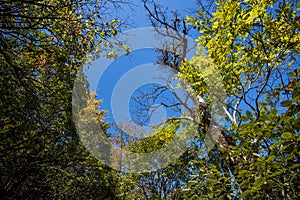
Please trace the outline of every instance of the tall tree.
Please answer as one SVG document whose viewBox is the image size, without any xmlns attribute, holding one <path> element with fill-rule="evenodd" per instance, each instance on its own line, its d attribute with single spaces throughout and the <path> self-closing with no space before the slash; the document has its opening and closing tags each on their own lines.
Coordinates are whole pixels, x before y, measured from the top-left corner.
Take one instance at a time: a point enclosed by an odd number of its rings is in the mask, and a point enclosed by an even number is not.
<svg viewBox="0 0 300 200">
<path fill-rule="evenodd" d="M 14 1 L 1 1 L 0 12 L 0 58 L 1 66 L 0 70 L 1 106 L 0 132 L 1 166 L 1 196 L 5 199 L 40 199 L 83 198 L 102 198 L 106 199 L 113 198 L 114 194 L 111 185 L 111 177 L 107 168 L 88 155 L 78 137 L 73 123 L 72 108 L 72 92 L 74 79 L 77 73 L 90 56 L 98 53 L 111 45 L 107 40 L 111 36 L 115 35 L 118 30 L 119 20 L 114 19 L 110 20 L 104 11 L 110 7 L 117 6 L 120 1 L 112 1 L 104 2 L 95 0 L 79 1 L 75 0 L 65 1 Z"/>
<path fill-rule="evenodd" d="M 197 162 L 204 168 L 194 181 L 198 179 L 202 189 L 196 189 L 194 195 L 224 198 L 242 197 L 251 198 L 295 198 L 299 197 L 294 191 L 300 187 L 295 175 L 299 169 L 298 163 L 299 151 L 299 126 L 295 126 L 291 119 L 297 120 L 299 113 L 299 104 L 297 91 L 299 87 L 299 75 L 296 70 L 299 57 L 299 29 L 298 2 L 288 1 L 249 1 L 245 2 L 233 1 L 219 1 L 215 12 L 210 15 L 203 9 L 198 12 L 199 19 L 187 17 L 187 21 L 200 31 L 199 44 L 207 49 L 208 55 L 212 58 L 222 77 L 228 95 L 227 99 L 228 119 L 232 126 L 226 131 L 235 138 L 235 143 L 224 150 L 219 148 L 218 151 L 224 154 L 214 159 L 220 163 L 208 163 L 203 160 Z M 201 75 L 194 70 L 200 60 L 196 58 L 187 65 L 181 65 L 189 71 Z M 293 81 L 293 88 L 289 92 L 285 90 Z M 293 106 L 293 111 L 289 111 L 282 106 Z M 204 176 L 207 181 L 200 181 Z M 193 182 L 193 187 L 200 187 Z M 288 149 L 290 145 L 294 145 L 292 149 Z M 285 37 L 281 34 L 285 30 Z M 220 188 L 216 191 L 216 185 Z M 286 172 L 285 175 L 280 169 Z"/>
<path fill-rule="evenodd" d="M 216 124 L 211 118 L 211 105 L 216 101 L 212 97 L 206 77 L 216 72 L 212 70 L 202 70 L 212 65 L 220 75 L 227 94 L 223 106 L 228 128 L 219 126 L 220 130 L 211 133 L 216 146 L 207 156 L 196 157 L 189 162 L 194 170 L 190 180 L 185 185 L 184 195 L 189 199 L 208 198 L 230 199 L 235 198 L 265 198 L 269 199 L 280 198 L 298 198 L 297 190 L 299 189 L 298 175 L 299 167 L 299 124 L 299 94 L 299 70 L 297 66 L 299 62 L 299 22 L 299 1 L 238 1 L 232 0 L 230 1 L 217 1 L 214 6 L 199 2 L 200 7 L 196 17 L 188 16 L 184 21 L 176 12 L 173 18 L 168 17 L 165 11 L 154 2 L 152 11 L 145 0 L 145 6 L 149 13 L 153 26 L 161 27 L 178 32 L 180 51 L 174 51 L 170 45 L 160 49 L 161 55 L 160 63 L 173 69 L 191 95 L 195 104 L 201 108 L 197 120 L 201 128 L 200 135 L 206 134 L 208 130 L 204 124 Z M 199 47 L 197 55 L 189 61 L 185 60 L 185 36 L 189 30 L 189 24 L 199 31 L 199 36 L 197 40 Z M 199 97 L 204 97 L 205 103 L 201 102 Z"/>
</svg>

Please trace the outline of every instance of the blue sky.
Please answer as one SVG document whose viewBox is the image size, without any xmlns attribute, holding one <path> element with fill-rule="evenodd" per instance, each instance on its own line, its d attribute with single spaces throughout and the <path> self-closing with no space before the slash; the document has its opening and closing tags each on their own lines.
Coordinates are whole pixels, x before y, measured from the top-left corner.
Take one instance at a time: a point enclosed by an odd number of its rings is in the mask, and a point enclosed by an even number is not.
<svg viewBox="0 0 300 200">
<path fill-rule="evenodd" d="M 135 6 L 133 7 L 134 11 L 127 9 L 126 8 L 117 12 L 118 15 L 124 16 L 128 16 L 132 19 L 134 23 L 130 26 L 127 27 L 130 28 L 134 28 L 147 26 L 151 26 L 151 25 L 148 19 L 146 10 L 144 8 L 143 3 L 139 0 L 132 0 L 129 2 L 132 2 Z M 177 10 L 184 16 L 191 13 L 191 9 L 195 9 L 196 7 L 196 0 L 156 0 L 157 3 L 168 9 L 168 11 Z"/>
<path fill-rule="evenodd" d="M 168 72 L 159 71 L 159 66 L 154 65 L 157 59 L 157 53 L 148 48 L 134 50 L 129 56 L 123 55 L 116 59 L 117 60 L 100 58 L 94 61 L 89 69 L 86 73 L 91 86 L 91 90 L 96 92 L 98 95 L 98 99 L 102 99 L 103 103 L 99 106 L 101 110 L 106 110 L 110 113 L 106 117 L 106 121 L 119 123 L 122 121 L 138 119 L 132 111 L 136 105 L 132 99 L 132 95 L 137 94 L 138 89 L 151 90 L 151 85 L 147 85 L 145 80 L 151 80 L 149 76 L 154 74 L 154 72 L 158 72 L 157 78 L 160 75 L 167 77 Z M 135 28 L 150 27 L 151 25 L 145 10 L 143 4 L 140 0 L 135 0 L 131 1 L 135 6 L 133 7 L 134 11 L 126 8 L 116 11 L 116 13 L 111 13 L 112 16 L 119 16 L 128 20 L 129 24 L 126 28 L 122 28 L 122 30 L 127 31 Z M 176 10 L 183 16 L 191 13 L 191 9 L 195 9 L 196 1 L 181 1 L 177 0 L 173 1 L 159 0 L 158 3 L 168 10 L 168 12 Z M 162 121 L 164 117 L 178 116 L 179 113 L 173 112 L 169 109 L 160 108 L 153 113 L 151 120 L 155 123 L 163 122 Z M 145 38 L 141 39 L 139 43 L 149 43 L 147 34 L 145 34 Z M 138 67 L 142 70 L 136 70 L 133 75 L 129 76 L 130 72 L 134 69 L 138 69 Z M 129 89 L 134 87 L 130 85 L 135 85 L 136 90 L 129 91 Z M 164 101 L 163 99 L 158 99 L 158 104 Z M 151 122 L 147 121 L 146 125 L 151 126 Z M 158 80 L 154 80 L 153 83 L 157 83 Z M 127 82 L 121 81 L 123 79 L 128 81 Z M 147 67 L 147 70 L 142 69 Z"/>
</svg>

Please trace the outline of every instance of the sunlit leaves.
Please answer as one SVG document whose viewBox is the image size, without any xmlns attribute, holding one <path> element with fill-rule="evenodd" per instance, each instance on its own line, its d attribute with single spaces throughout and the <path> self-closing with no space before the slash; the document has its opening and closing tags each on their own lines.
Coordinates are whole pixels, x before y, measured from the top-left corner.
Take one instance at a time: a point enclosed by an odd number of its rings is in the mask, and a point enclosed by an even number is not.
<svg viewBox="0 0 300 200">
<path fill-rule="evenodd" d="M 108 38 L 117 33 L 119 21 L 107 19 L 102 15 L 103 2 L 89 1 L 58 1 L 49 0 L 45 1 L 1 1 L 0 28 L 0 41 L 1 45 L 0 52 L 0 86 L 2 90 L 1 101 L 1 130 L 1 166 L 3 178 L 1 182 L 1 192 L 4 199 L 14 199 L 19 198 L 23 199 L 52 198 L 56 199 L 67 198 L 73 198 L 75 193 L 84 198 L 107 198 L 114 195 L 113 192 L 109 192 L 109 184 L 103 175 L 105 169 L 102 164 L 90 157 L 80 142 L 73 123 L 71 104 L 73 82 L 77 73 L 90 58 L 87 56 L 92 56 L 101 51 L 109 50 L 99 48 Z M 106 189 L 88 192 L 100 181 L 104 183 L 101 187 Z M 102 123 L 101 117 L 104 113 L 99 113 L 98 118 L 100 124 L 106 129 L 108 124 Z M 107 34 L 101 35 L 102 31 Z"/>
<path fill-rule="evenodd" d="M 198 181 L 194 180 L 194 184 L 200 182 L 203 187 L 207 187 L 206 191 L 202 190 L 191 184 L 185 195 L 194 194 L 198 197 L 204 196 L 210 199 L 214 194 L 206 192 L 215 186 L 216 182 L 210 182 L 204 177 L 215 178 L 221 171 L 224 179 L 229 179 L 233 180 L 230 187 L 233 191 L 224 188 L 221 192 L 229 194 L 230 198 L 261 199 L 286 198 L 290 199 L 299 197 L 296 192 L 299 188 L 298 174 L 299 170 L 299 121 L 299 71 L 297 64 L 299 60 L 299 46 L 300 42 L 299 25 L 300 24 L 298 1 L 257 1 L 253 0 L 242 1 L 231 0 L 227 1 L 218 1 L 216 10 L 208 14 L 203 8 L 198 11 L 198 17 L 190 16 L 185 20 L 199 31 L 200 35 L 197 39 L 198 44 L 206 49 L 208 58 L 209 56 L 221 75 L 227 94 L 227 107 L 233 118 L 237 120 L 237 124 L 229 128 L 227 133 L 233 135 L 236 142 L 224 155 L 217 157 L 217 151 L 211 154 L 211 158 L 198 163 L 202 168 L 209 169 L 218 166 L 220 171 L 211 174 L 201 170 L 197 171 Z M 182 67 L 185 71 L 185 77 L 202 95 L 209 92 L 201 76 L 186 63 Z M 231 171 L 231 175 L 226 177 L 226 169 Z"/>
</svg>

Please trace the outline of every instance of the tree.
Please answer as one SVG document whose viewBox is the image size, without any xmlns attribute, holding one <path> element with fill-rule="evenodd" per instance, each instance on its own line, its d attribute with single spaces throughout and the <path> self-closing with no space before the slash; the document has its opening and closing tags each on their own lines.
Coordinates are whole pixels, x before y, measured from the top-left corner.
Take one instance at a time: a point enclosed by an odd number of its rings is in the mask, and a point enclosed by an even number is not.
<svg viewBox="0 0 300 200">
<path fill-rule="evenodd" d="M 108 199 L 114 196 L 112 181 L 114 175 L 106 175 L 112 172 L 106 167 L 98 162 L 88 154 L 80 142 L 73 122 L 72 111 L 72 95 L 73 83 L 77 73 L 88 59 L 108 47 L 112 44 L 106 40 L 117 33 L 119 21 L 115 19 L 111 20 L 102 13 L 106 6 L 117 6 L 117 2 L 111 1 L 105 3 L 97 1 L 50 1 L 1 1 L 0 24 L 0 50 L 1 72 L 0 85 L 2 90 L 1 101 L 1 118 L 0 122 L 1 142 L 1 194 L 4 199 L 21 199 L 84 198 L 103 198 Z M 104 49 L 98 49 L 100 44 Z"/>
<path fill-rule="evenodd" d="M 187 157 L 190 156 L 190 152 L 186 153 L 176 160 L 177 161 L 166 166 L 163 166 L 166 158 L 172 159 L 172 157 L 177 156 L 174 152 L 176 152 L 176 146 L 174 146 L 174 150 L 170 153 L 165 153 L 163 157 L 152 160 L 146 160 L 138 156 L 130 162 L 121 163 L 130 169 L 130 165 L 137 163 L 141 166 L 151 164 L 153 171 L 146 171 L 142 173 L 136 173 L 135 171 L 131 171 L 121 174 L 122 180 L 119 184 L 121 189 L 118 196 L 122 199 L 178 199 L 182 198 L 181 189 L 182 184 L 181 181 L 188 180 L 189 173 L 187 168 L 189 167 Z M 126 123 L 117 125 L 121 128 L 121 133 L 115 136 L 115 140 L 122 148 L 135 153 L 142 153 L 146 154 L 163 148 L 176 138 L 176 132 L 180 123 L 179 121 L 172 121 L 159 128 L 155 127 L 151 130 L 150 136 L 145 136 L 145 131 L 139 128 L 133 123 Z"/>
<path fill-rule="evenodd" d="M 299 170 L 299 126 L 293 123 L 298 120 L 299 112 L 299 102 L 298 98 L 299 80 L 297 65 L 299 57 L 299 29 L 298 2 L 290 1 L 262 1 L 258 2 L 254 1 L 241 2 L 237 1 L 218 1 L 216 10 L 210 15 L 204 10 L 199 9 L 198 18 L 187 17 L 187 22 L 195 27 L 200 33 L 198 44 L 207 49 L 208 56 L 212 58 L 221 75 L 227 94 L 228 121 L 232 124 L 226 132 L 232 136 L 235 142 L 226 149 L 217 148 L 217 152 L 221 153 L 221 157 L 211 154 L 216 157 L 210 159 L 214 161 L 208 163 L 203 159 L 196 161 L 202 168 L 201 173 L 197 173 L 197 178 L 190 182 L 193 192 L 187 192 L 188 196 L 227 198 L 265 198 L 269 199 L 282 198 L 297 198 L 298 194 L 294 192 L 300 188 L 296 177 Z M 196 57 L 187 64 L 180 65 L 187 69 L 186 77 L 190 72 L 196 73 L 197 77 L 202 76 L 194 69 L 200 59 Z M 281 34 L 285 31 L 285 37 Z"/>
<path fill-rule="evenodd" d="M 215 148 L 206 155 L 192 157 L 189 161 L 190 165 L 187 169 L 193 169 L 189 180 L 182 184 L 183 188 L 182 193 L 187 199 L 210 198 L 228 199 L 237 198 L 265 198 L 269 199 L 280 198 L 294 199 L 299 197 L 295 191 L 299 190 L 298 174 L 299 170 L 299 124 L 299 86 L 299 71 L 297 67 L 299 60 L 299 1 L 243 1 L 217 1 L 213 10 L 206 10 L 206 5 L 200 2 L 200 7 L 196 17 L 188 16 L 184 20 L 175 12 L 172 19 L 154 2 L 152 11 L 145 0 L 145 7 L 149 14 L 153 26 L 157 28 L 161 27 L 180 33 L 176 35 L 168 35 L 180 41 L 176 48 L 169 44 L 165 44 L 163 48 L 159 49 L 160 55 L 159 63 L 169 67 L 174 70 L 200 111 L 193 118 L 199 125 L 199 137 L 196 141 L 203 142 L 203 135 L 209 133 L 208 125 L 214 125 L 218 127 L 218 131 L 212 133 L 212 139 L 216 144 Z M 223 106 L 225 115 L 226 127 L 222 127 L 210 118 L 212 105 L 216 100 L 209 90 L 209 82 L 204 78 L 216 72 L 211 70 L 200 71 L 208 66 L 213 66 L 220 75 L 227 94 Z M 189 61 L 185 60 L 186 46 L 185 37 L 190 29 L 189 24 L 199 31 L 199 36 L 197 40 L 199 47 L 197 55 Z M 199 149 L 190 147 L 194 153 Z M 206 102 L 201 101 L 201 96 Z"/>
</svg>

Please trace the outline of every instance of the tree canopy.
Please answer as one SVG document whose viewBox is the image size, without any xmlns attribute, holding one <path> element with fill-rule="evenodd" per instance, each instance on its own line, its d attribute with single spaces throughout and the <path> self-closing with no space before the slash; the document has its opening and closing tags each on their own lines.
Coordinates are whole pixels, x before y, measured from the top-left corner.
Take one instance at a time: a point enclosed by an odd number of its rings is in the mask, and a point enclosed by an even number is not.
<svg viewBox="0 0 300 200">
<path fill-rule="evenodd" d="M 189 29 L 189 25 L 199 31 L 197 54 L 190 60 L 185 59 L 184 46 L 178 51 L 174 50 L 171 45 L 158 50 L 161 54 L 159 61 L 162 65 L 171 67 L 190 94 L 201 112 L 194 116 L 199 125 L 199 133 L 190 149 L 177 162 L 178 169 L 174 165 L 164 170 L 187 175 L 177 177 L 176 186 L 172 192 L 161 194 L 159 188 L 152 189 L 152 191 L 144 195 L 149 198 L 172 199 L 175 191 L 180 191 L 174 199 L 238 199 L 242 198 L 249 199 L 298 199 L 299 181 L 299 67 L 299 1 L 220 1 L 210 4 L 203 2 L 199 2 L 200 8 L 195 16 L 187 16 L 183 22 L 176 12 L 171 20 L 163 10 L 153 2 L 149 4 L 145 0 L 145 6 L 154 27 L 161 27 L 179 32 L 183 35 L 182 45 Z M 209 132 L 209 124 L 217 124 L 210 117 L 211 108 L 217 99 L 213 97 L 211 89 L 212 80 L 210 78 L 216 73 L 220 74 L 226 94 L 226 100 L 222 103 L 225 115 L 225 125 L 220 132 Z M 203 140 L 206 134 L 212 134 L 212 139 L 217 145 L 206 155 L 198 155 L 199 145 Z M 142 176 L 137 180 L 144 182 L 150 181 L 159 182 L 163 185 L 171 176 L 166 172 Z M 205 103 L 200 102 L 198 96 L 204 97 Z M 147 147 L 142 139 L 141 146 Z M 157 178 L 164 176 L 164 180 Z M 144 186 L 145 191 L 150 189 Z M 157 130 L 158 137 L 161 132 Z M 167 125 L 170 129 L 173 125 Z M 185 165 L 180 165 L 184 161 Z"/>
<path fill-rule="evenodd" d="M 99 45 L 103 46 L 103 50 L 108 44 L 107 38 L 116 34 L 118 21 L 109 19 L 102 10 L 106 5 L 98 1 L 50 1 L 1 1 L 0 12 L 0 44 L 1 76 L 0 80 L 1 96 L 1 118 L 0 123 L 1 131 L 1 196 L 5 199 L 32 199 L 95 198 L 113 199 L 114 193 L 114 186 L 110 187 L 114 179 L 114 175 L 109 175 L 108 168 L 87 153 L 84 147 L 80 142 L 73 124 L 71 106 L 73 82 L 78 71 L 86 61 L 89 55 L 93 55 L 100 50 Z M 95 190 L 96 186 L 102 189 Z M 116 3 L 112 1 L 111 6 Z"/>
<path fill-rule="evenodd" d="M 112 124 L 105 120 L 106 111 L 101 110 L 101 101 L 95 100 L 97 95 L 85 89 L 79 94 L 81 102 L 72 102 L 72 92 L 77 75 L 82 73 L 84 65 L 104 52 L 111 57 L 115 56 L 115 47 L 128 48 L 110 39 L 119 33 L 122 22 L 115 16 L 111 16 L 108 11 L 128 2 L 124 1 L 73 0 L 67 1 L 46 0 L 42 1 L 15 1 L 3 0 L 0 6 L 0 111 L 0 137 L 1 175 L 0 194 L 5 199 L 218 199 L 298 199 L 300 187 L 300 140 L 299 136 L 300 86 L 299 52 L 300 48 L 300 3 L 295 0 L 243 0 L 198 1 L 199 8 L 192 15 L 181 17 L 178 12 L 168 12 L 154 1 L 142 1 L 154 28 L 163 28 L 179 33 L 177 40 L 158 49 L 157 64 L 172 69 L 175 78 L 188 93 L 197 109 L 191 109 L 177 96 L 178 100 L 187 110 L 188 119 L 193 123 L 182 129 L 179 117 L 165 118 L 163 125 L 151 127 L 151 136 L 143 137 L 143 132 L 130 123 L 116 125 L 126 127 L 128 134 L 119 129 L 112 134 L 107 130 Z M 197 131 L 194 138 L 189 139 L 188 148 L 176 161 L 160 169 L 160 159 L 152 162 L 159 169 L 148 173 L 126 173 L 112 169 L 95 158 L 84 146 L 74 124 L 74 118 L 81 120 L 87 131 L 81 135 L 97 134 L 89 130 L 89 122 L 100 126 L 104 133 L 115 145 L 133 152 L 146 153 L 161 149 L 177 138 L 177 131 L 187 136 L 192 128 Z M 186 58 L 187 51 L 186 38 L 194 30 L 197 35 L 197 52 L 190 60 Z M 112 152 L 109 146 L 99 147 L 100 141 L 96 140 L 87 141 L 97 148 L 105 148 L 108 157 Z M 88 88 L 88 80 L 83 75 L 78 87 Z M 201 154 L 201 147 L 210 137 L 209 150 Z M 216 101 L 218 105 L 216 112 L 223 118 L 219 120 L 213 118 Z M 75 115 L 71 104 L 82 105 Z M 111 160 L 112 166 L 118 165 L 117 160 Z M 135 162 L 143 164 L 143 160 L 136 158 Z M 95 118 L 89 119 L 91 112 Z"/>
</svg>

